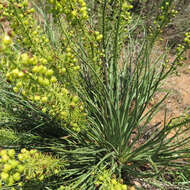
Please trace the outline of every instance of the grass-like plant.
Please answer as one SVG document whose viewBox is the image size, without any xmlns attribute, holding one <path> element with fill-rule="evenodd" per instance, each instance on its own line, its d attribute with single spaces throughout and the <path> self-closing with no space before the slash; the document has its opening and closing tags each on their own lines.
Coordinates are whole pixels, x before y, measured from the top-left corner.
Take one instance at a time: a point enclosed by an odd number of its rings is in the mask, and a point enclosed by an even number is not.
<svg viewBox="0 0 190 190">
<path fill-rule="evenodd" d="M 29 134 L 29 141 L 20 136 L 15 137 L 18 149 L 26 142 L 28 147 L 31 146 L 55 156 L 65 165 L 59 173 L 43 179 L 40 188 L 47 189 L 108 189 L 127 189 L 126 183 L 133 177 L 151 177 L 160 174 L 165 167 L 177 168 L 183 166 L 181 159 L 188 158 L 189 148 L 184 146 L 189 139 L 190 135 L 180 140 L 181 135 L 187 133 L 190 129 L 182 126 L 189 122 L 189 118 L 179 123 L 172 124 L 165 121 L 163 126 L 157 125 L 151 126 L 150 121 L 167 96 L 150 108 L 149 104 L 164 79 L 175 70 L 179 63 L 183 59 L 182 55 L 189 46 L 190 42 L 190 36 L 187 32 L 184 44 L 177 47 L 175 60 L 169 64 L 167 60 L 167 55 L 163 55 L 155 59 L 152 52 L 155 43 L 165 26 L 175 14 L 172 6 L 173 0 L 162 1 L 159 14 L 151 25 L 142 29 L 142 39 L 135 40 L 135 34 L 138 29 L 140 20 L 137 16 L 133 16 L 130 11 L 132 8 L 131 1 L 118 0 L 64 1 L 48 0 L 44 2 L 8 0 L 1 4 L 1 19 L 8 20 L 10 29 L 7 34 L 2 35 L 0 48 L 2 73 L 6 76 L 8 87 L 3 86 L 0 91 L 1 95 L 0 101 L 3 108 L 13 115 L 10 121 L 2 123 L 0 127 L 12 127 L 20 134 Z"/>
</svg>

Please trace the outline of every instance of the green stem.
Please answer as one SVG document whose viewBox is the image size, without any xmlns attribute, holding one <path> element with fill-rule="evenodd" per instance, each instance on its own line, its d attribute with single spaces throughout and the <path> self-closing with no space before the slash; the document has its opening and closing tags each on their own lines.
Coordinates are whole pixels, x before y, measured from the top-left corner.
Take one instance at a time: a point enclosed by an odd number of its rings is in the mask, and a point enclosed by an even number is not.
<svg viewBox="0 0 190 190">
<path fill-rule="evenodd" d="M 106 35 L 105 22 L 106 12 L 107 0 L 104 0 L 104 2 L 102 10 L 102 36 L 103 34 L 102 42 L 102 46 L 105 53 L 106 51 L 106 46 L 105 41 Z M 107 67 L 106 58 L 104 55 L 102 58 L 103 65 L 103 69 L 104 81 L 106 85 L 108 84 L 108 80 Z"/>
</svg>

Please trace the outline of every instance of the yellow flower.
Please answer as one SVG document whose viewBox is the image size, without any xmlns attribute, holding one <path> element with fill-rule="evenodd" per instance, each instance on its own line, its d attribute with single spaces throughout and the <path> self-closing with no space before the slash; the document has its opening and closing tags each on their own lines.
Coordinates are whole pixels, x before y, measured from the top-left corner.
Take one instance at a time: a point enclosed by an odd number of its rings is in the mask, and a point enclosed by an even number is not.
<svg viewBox="0 0 190 190">
<path fill-rule="evenodd" d="M 55 76 L 52 76 L 50 80 L 53 84 L 54 83 L 58 81 L 57 80 Z"/>
<path fill-rule="evenodd" d="M 50 69 L 44 74 L 47 76 L 52 76 L 54 72 L 52 69 Z"/>
<path fill-rule="evenodd" d="M 3 170 L 5 172 L 7 172 L 11 170 L 12 168 L 10 164 L 5 164 Z"/>
<path fill-rule="evenodd" d="M 9 156 L 5 155 L 2 156 L 2 161 L 5 162 L 7 162 L 9 160 Z"/>
<path fill-rule="evenodd" d="M 121 185 L 121 190 L 127 190 L 127 185 Z"/>
<path fill-rule="evenodd" d="M 16 168 L 19 163 L 17 160 L 12 160 L 8 161 L 10 162 L 12 168 Z"/>
<path fill-rule="evenodd" d="M 16 83 L 16 87 L 20 88 L 21 86 L 22 88 L 22 82 L 21 81 Z"/>
<path fill-rule="evenodd" d="M 44 175 L 41 175 L 39 178 L 40 182 L 41 181 L 44 179 Z"/>
<path fill-rule="evenodd" d="M 23 186 L 23 184 L 24 183 L 20 182 L 19 181 L 18 186 L 22 187 L 20 186 Z"/>
<path fill-rule="evenodd" d="M 8 185 L 11 186 L 13 185 L 15 181 L 14 180 L 12 176 L 10 176 L 8 181 Z"/>
<path fill-rule="evenodd" d="M 45 96 L 46 97 L 42 97 L 41 101 L 43 102 L 41 103 L 46 103 L 48 100 L 49 99 Z"/>
<path fill-rule="evenodd" d="M 14 149 L 10 149 L 8 150 L 8 154 L 10 157 L 14 157 L 15 155 L 15 150 Z"/>
<path fill-rule="evenodd" d="M 34 73 L 38 73 L 40 71 L 40 67 L 38 66 L 34 66 L 32 69 L 32 70 Z"/>
<path fill-rule="evenodd" d="M 8 173 L 2 172 L 1 175 L 1 179 L 3 180 L 7 180 L 9 176 Z"/>
<path fill-rule="evenodd" d="M 19 181 L 21 178 L 20 173 L 16 172 L 13 176 L 13 178 L 15 181 Z"/>
<path fill-rule="evenodd" d="M 47 108 L 42 108 L 42 112 L 45 113 L 47 110 Z"/>
<path fill-rule="evenodd" d="M 36 95 L 35 94 L 34 99 L 35 101 L 39 101 L 40 100 L 40 96 Z"/>
<path fill-rule="evenodd" d="M 20 90 L 16 87 L 13 87 L 13 91 L 16 93 L 20 92 L 18 91 Z"/>
<path fill-rule="evenodd" d="M 11 44 L 12 44 L 12 39 L 9 37 L 11 36 L 9 36 L 6 34 L 5 34 L 2 39 L 2 45 L 7 46 Z"/>
<path fill-rule="evenodd" d="M 25 64 L 29 63 L 29 57 L 27 53 L 23 53 L 22 55 L 21 53 L 21 60 L 23 64 Z"/>
<path fill-rule="evenodd" d="M 25 167 L 22 165 L 18 165 L 17 168 L 18 168 L 18 172 L 22 173 L 24 171 Z"/>
<path fill-rule="evenodd" d="M 116 179 L 112 179 L 111 182 L 113 185 L 116 185 L 117 183 Z"/>
<path fill-rule="evenodd" d="M 1 150 L 0 153 L 1 156 L 6 155 L 7 155 L 7 150 L 3 149 L 5 150 Z"/>
</svg>

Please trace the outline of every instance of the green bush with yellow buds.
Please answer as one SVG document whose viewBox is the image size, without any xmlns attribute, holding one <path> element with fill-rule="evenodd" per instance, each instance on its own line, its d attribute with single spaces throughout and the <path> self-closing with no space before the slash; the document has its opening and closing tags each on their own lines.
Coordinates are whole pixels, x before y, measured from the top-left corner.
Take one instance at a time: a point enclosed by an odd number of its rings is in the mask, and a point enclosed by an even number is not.
<svg viewBox="0 0 190 190">
<path fill-rule="evenodd" d="M 14 149 L 2 149 L 0 152 L 0 184 L 1 188 L 10 187 L 20 187 L 21 190 L 23 186 L 31 181 L 33 182 L 39 181 L 43 181 L 44 179 L 49 177 L 53 175 L 57 175 L 61 170 L 63 167 L 63 163 L 60 163 L 59 159 L 56 158 L 50 155 L 44 154 L 34 149 L 28 150 L 24 148 L 22 149 L 21 149 L 20 153 L 16 153 Z"/>
<path fill-rule="evenodd" d="M 108 170 L 102 170 L 104 171 L 100 172 L 97 174 L 95 182 L 94 182 L 96 186 L 103 190 L 126 190 L 128 189 L 127 185 L 123 184 L 123 180 L 121 179 L 116 179 L 116 178 L 111 176 L 111 172 Z"/>
<path fill-rule="evenodd" d="M 89 56 L 87 60 L 101 77 L 102 73 L 101 67 L 104 57 L 104 50 L 99 45 L 102 39 L 102 35 L 100 32 L 91 30 L 82 20 L 87 20 L 87 5 L 83 0 L 73 1 L 47 1 L 47 5 L 49 5 L 49 11 L 58 14 L 66 15 L 66 22 L 68 22 L 64 29 L 64 32 L 68 33 L 69 40 L 64 37 L 61 43 L 65 46 L 60 48 L 60 50 L 56 50 L 49 41 L 48 36 L 44 33 L 35 16 L 35 10 L 28 1 L 16 1 L 12 0 L 2 3 L 1 16 L 3 20 L 8 20 L 9 22 L 10 31 L 1 36 L 1 40 L 0 53 L 2 56 L 0 67 L 4 72 L 8 82 L 10 82 L 13 87 L 13 91 L 34 102 L 38 105 L 43 112 L 55 117 L 61 121 L 63 126 L 71 128 L 77 132 L 86 127 L 86 114 L 84 111 L 84 105 L 73 91 L 72 92 L 71 84 L 77 86 L 79 76 L 80 64 L 81 64 L 75 55 L 76 49 L 72 49 L 75 43 L 79 43 L 79 41 L 83 43 Z M 129 10 L 133 7 L 125 1 L 122 6 L 122 18 L 126 25 L 131 19 Z M 22 47 L 25 51 L 22 51 L 15 49 L 15 45 Z M 72 26 L 70 22 L 77 22 L 78 26 Z M 60 22 L 64 22 L 65 17 L 60 17 Z M 80 33 L 82 41 L 77 37 Z M 65 45 L 70 43 L 70 45 Z"/>
<path fill-rule="evenodd" d="M 190 45 L 190 32 L 186 33 L 184 42 L 177 46 L 175 60 L 170 62 L 165 54 L 156 59 L 152 59 L 153 48 L 164 28 L 177 13 L 173 4 L 174 0 L 161 0 L 161 7 L 157 10 L 158 14 L 146 27 L 141 23 L 142 19 L 139 15 L 133 14 L 139 1 L 131 0 L 42 0 L 2 0 L 0 4 L 0 18 L 2 31 L 0 35 L 0 70 L 2 77 L 2 87 L 0 87 L 0 105 L 12 115 L 14 119 L 2 120 L 0 132 L 0 137 L 8 136 L 7 141 L 0 143 L 3 148 L 0 152 L 0 182 L 1 188 L 25 190 L 35 189 L 64 190 L 123 190 L 136 189 L 129 186 L 131 178 L 141 177 L 141 178 L 159 175 L 165 167 L 181 166 L 181 162 L 176 162 L 176 154 L 181 161 L 188 149 L 183 149 L 184 141 L 173 143 L 179 135 L 174 135 L 171 140 L 167 138 L 171 130 L 180 128 L 180 134 L 186 132 L 182 127 L 181 119 L 168 123 L 164 123 L 163 127 L 155 126 L 151 135 L 146 135 L 150 121 L 166 97 L 149 109 L 149 104 L 159 88 L 162 81 L 180 65 L 184 59 L 183 54 Z M 135 36 L 140 30 L 142 40 Z M 189 117 L 186 117 L 185 122 L 189 122 Z"/>
<path fill-rule="evenodd" d="M 35 20 L 34 9 L 30 7 L 27 1 L 23 1 L 17 2 L 7 1 L 6 7 L 2 11 L 2 16 L 9 20 L 10 30 L 10 34 L 3 34 L 0 39 L 1 43 L 0 47 L 1 61 L 0 66 L 4 73 L 8 82 L 10 82 L 13 87 L 13 91 L 34 102 L 39 106 L 41 110 L 60 120 L 64 126 L 74 129 L 76 131 L 80 131 L 85 125 L 86 119 L 86 115 L 84 111 L 84 107 L 77 94 L 74 94 L 70 87 L 72 82 L 77 85 L 79 75 L 78 72 L 80 68 L 77 62 L 77 58 L 73 54 L 72 49 L 68 47 L 64 49 L 64 52 L 58 51 L 54 51 L 47 37 L 41 28 Z M 14 46 L 19 44 L 25 48 L 25 50 L 21 51 L 14 48 Z"/>
<path fill-rule="evenodd" d="M 171 19 L 175 17 L 178 12 L 175 8 L 173 4 L 173 1 L 169 0 L 166 0 L 161 2 L 161 6 L 159 10 L 159 13 L 153 22 L 153 25 L 149 27 L 150 31 L 150 35 L 153 39 L 158 35 L 163 32 L 164 27 L 168 24 L 170 23 Z M 157 32 L 154 31 L 157 30 Z M 154 34 L 155 36 L 152 35 Z"/>
<path fill-rule="evenodd" d="M 57 1 L 51 0 L 47 0 L 47 4 L 49 4 L 50 12 L 53 12 L 56 17 L 61 14 L 65 14 L 66 16 L 67 21 L 68 21 L 72 24 L 78 24 L 78 22 L 80 22 L 84 21 L 88 19 L 88 16 L 86 2 L 83 0 L 74 0 L 76 1 L 68 0 L 70 1 L 65 0 Z"/>
</svg>

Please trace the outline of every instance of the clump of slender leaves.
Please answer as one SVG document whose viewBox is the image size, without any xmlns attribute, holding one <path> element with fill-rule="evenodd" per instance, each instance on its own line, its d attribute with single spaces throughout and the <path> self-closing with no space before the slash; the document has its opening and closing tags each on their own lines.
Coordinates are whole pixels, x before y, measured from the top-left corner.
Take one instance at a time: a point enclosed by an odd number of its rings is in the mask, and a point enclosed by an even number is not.
<svg viewBox="0 0 190 190">
<path fill-rule="evenodd" d="M 84 107 L 82 117 L 86 117 L 82 130 L 73 130 L 70 120 L 63 126 L 60 115 L 52 114 L 43 110 L 41 105 L 23 95 L 12 91 L 14 83 L 9 85 L 9 81 L 4 81 L 0 90 L 1 96 L 0 100 L 1 106 L 9 115 L 10 119 L 0 125 L 1 129 L 9 129 L 13 137 L 10 141 L 9 147 L 15 142 L 15 149 L 19 150 L 25 144 L 29 147 L 36 148 L 43 152 L 56 156 L 60 161 L 65 163 L 64 167 L 59 174 L 53 174 L 50 178 L 44 179 L 39 188 L 48 189 L 105 189 L 104 180 L 113 188 L 112 179 L 119 180 L 123 178 L 124 182 L 117 182 L 121 188 L 126 188 L 125 184 L 135 177 L 152 177 L 161 174 L 165 168 L 180 168 L 184 166 L 183 160 L 189 157 L 189 147 L 184 146 L 189 140 L 190 136 L 180 137 L 189 133 L 189 127 L 184 127 L 189 121 L 189 117 L 178 123 L 165 122 L 161 124 L 151 125 L 151 120 L 159 109 L 167 95 L 150 108 L 149 104 L 165 78 L 175 71 L 183 54 L 188 47 L 187 43 L 179 46 L 176 52 L 176 57 L 173 62 L 168 63 L 166 54 L 159 56 L 155 59 L 152 52 L 154 45 L 162 31 L 173 15 L 173 0 L 161 1 L 162 9 L 151 28 L 142 27 L 141 19 L 131 13 L 132 6 L 130 2 L 121 0 L 115 1 L 101 0 L 103 1 L 91 0 L 84 5 L 83 1 L 70 2 L 73 7 L 63 1 L 31 2 L 37 12 L 36 16 L 37 22 L 48 39 L 48 47 L 55 51 L 55 64 L 51 58 L 51 66 L 57 78 L 57 87 L 61 89 L 63 84 L 73 92 L 67 97 L 79 97 L 81 103 Z M 72 65 L 72 69 L 77 68 L 78 81 L 72 79 L 69 72 L 68 78 L 72 80 L 70 84 L 67 79 L 61 81 L 60 52 L 64 53 L 67 46 L 67 57 L 71 52 L 78 63 Z M 34 46 L 26 46 L 23 41 L 19 41 L 19 47 L 13 47 L 22 52 L 22 44 L 27 52 L 37 53 Z M 142 39 L 135 39 L 135 33 L 139 26 L 143 32 Z M 109 171 L 109 176 L 100 177 L 105 171 Z M 43 42 L 40 42 L 41 46 L 39 52 L 43 51 Z M 86 4 L 86 9 L 80 12 L 79 7 L 84 8 Z M 60 94 L 55 94 L 55 102 L 57 97 L 61 98 Z M 42 92 L 36 87 L 35 93 Z M 57 105 L 60 110 L 64 110 L 61 105 Z M 48 108 L 57 103 L 48 104 Z M 55 105 L 52 110 L 57 110 Z M 27 135 L 27 140 L 22 136 Z M 63 96 L 60 102 L 64 102 Z M 190 162 L 185 162 L 188 166 Z"/>
</svg>

